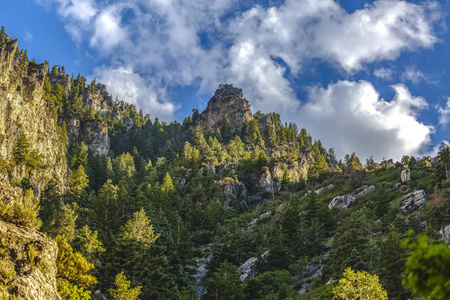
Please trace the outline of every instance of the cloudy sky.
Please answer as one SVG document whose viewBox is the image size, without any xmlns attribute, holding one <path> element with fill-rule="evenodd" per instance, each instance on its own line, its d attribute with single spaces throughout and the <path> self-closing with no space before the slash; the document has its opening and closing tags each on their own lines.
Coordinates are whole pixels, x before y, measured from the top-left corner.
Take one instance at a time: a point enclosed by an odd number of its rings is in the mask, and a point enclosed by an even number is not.
<svg viewBox="0 0 450 300">
<path fill-rule="evenodd" d="M 327 147 L 334 147 L 339 157 L 352 152 L 363 158 L 373 156 L 378 161 L 384 157 L 398 159 L 404 154 L 420 156 L 428 154 L 444 140 L 449 139 L 450 113 L 450 34 L 447 28 L 449 1 L 351 0 L 256 0 L 4 0 L 0 13 L 0 22 L 13 37 L 19 38 L 20 47 L 28 49 L 29 58 L 65 66 L 67 72 L 81 74 L 106 84 L 114 97 L 133 103 L 150 115 L 168 121 L 175 119 L 181 121 L 195 108 L 203 109 L 219 83 L 231 83 L 242 88 L 254 111 L 279 112 L 284 121 L 294 121 Z"/>
</svg>

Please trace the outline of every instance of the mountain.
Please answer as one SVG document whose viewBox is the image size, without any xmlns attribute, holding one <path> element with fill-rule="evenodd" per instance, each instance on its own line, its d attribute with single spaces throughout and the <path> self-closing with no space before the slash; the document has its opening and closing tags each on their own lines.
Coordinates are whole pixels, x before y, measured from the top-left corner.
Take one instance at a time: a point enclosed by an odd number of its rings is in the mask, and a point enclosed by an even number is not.
<svg viewBox="0 0 450 300">
<path fill-rule="evenodd" d="M 450 239 L 450 183 L 448 176 L 450 149 L 446 143 L 441 146 L 438 157 L 419 158 L 404 156 L 399 163 L 388 159 L 378 163 L 369 158 L 364 166 L 354 152 L 347 154 L 344 161 L 336 159 L 333 148 L 326 150 L 321 143 L 295 124 L 282 123 L 280 114 L 253 112 L 241 89 L 229 84 L 220 85 L 201 114 L 196 110 L 181 123 L 175 121 L 168 123 L 153 119 L 125 101 L 113 100 L 105 85 L 96 82 L 86 83 L 86 77 L 66 74 L 65 68 L 29 61 L 27 52 L 19 49 L 18 42 L 7 37 L 0 46 L 0 254 L 0 296 L 7 299 L 155 299 L 330 299 L 338 293 L 342 276 L 362 276 L 360 285 L 365 288 L 370 278 L 377 299 L 407 299 L 421 295 L 428 298 L 427 289 L 414 282 L 415 277 L 445 299 L 448 292 L 432 274 L 442 274 L 446 267 L 447 244 Z M 418 259 L 406 260 L 410 256 L 422 259 L 419 266 L 413 265 Z M 351 292 L 347 286 L 343 297 Z M 403 246 L 408 240 L 411 248 Z"/>
</svg>

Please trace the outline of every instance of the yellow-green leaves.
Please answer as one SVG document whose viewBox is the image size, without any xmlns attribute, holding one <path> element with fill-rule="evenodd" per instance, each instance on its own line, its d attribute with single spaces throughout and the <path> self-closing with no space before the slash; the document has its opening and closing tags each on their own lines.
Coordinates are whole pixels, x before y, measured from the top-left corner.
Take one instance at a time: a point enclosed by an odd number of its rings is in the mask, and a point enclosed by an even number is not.
<svg viewBox="0 0 450 300">
<path fill-rule="evenodd" d="M 352 300 L 388 300 L 387 294 L 378 280 L 378 275 L 371 275 L 365 271 L 361 272 L 354 272 L 351 268 L 347 268 L 344 272 L 344 277 L 339 281 L 338 285 L 333 288 L 333 299 Z"/>
<path fill-rule="evenodd" d="M 130 289 L 131 282 L 127 280 L 126 276 L 125 276 L 123 271 L 115 276 L 115 284 L 116 288 L 114 289 L 109 289 L 108 291 L 112 298 L 110 299 L 115 300 L 137 300 L 140 298 L 138 298 L 141 292 L 141 286 L 138 286 L 134 288 Z"/>
</svg>

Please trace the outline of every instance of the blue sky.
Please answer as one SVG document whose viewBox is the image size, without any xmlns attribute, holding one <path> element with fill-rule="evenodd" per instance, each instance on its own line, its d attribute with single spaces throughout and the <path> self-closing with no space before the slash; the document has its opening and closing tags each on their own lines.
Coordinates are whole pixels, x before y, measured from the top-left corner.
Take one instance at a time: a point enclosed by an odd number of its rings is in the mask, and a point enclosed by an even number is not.
<svg viewBox="0 0 450 300">
<path fill-rule="evenodd" d="M 47 60 L 52 64 L 64 65 L 67 71 L 106 83 L 114 97 L 133 103 L 150 115 L 168 121 L 175 119 L 181 121 L 195 108 L 203 109 L 219 83 L 226 82 L 242 88 L 254 111 L 279 112 L 284 121 L 294 121 L 327 147 L 334 147 L 340 157 L 352 152 L 363 158 L 373 156 L 377 161 L 384 157 L 398 159 L 404 154 L 419 156 L 430 154 L 443 140 L 449 139 L 450 105 L 449 64 L 450 34 L 447 28 L 449 7 L 448 1 L 415 1 L 381 0 L 376 1 L 334 0 L 239 1 L 234 0 L 3 0 L 0 21 L 11 36 L 19 39 L 19 46 L 28 50 L 28 56 L 40 62 Z"/>
</svg>

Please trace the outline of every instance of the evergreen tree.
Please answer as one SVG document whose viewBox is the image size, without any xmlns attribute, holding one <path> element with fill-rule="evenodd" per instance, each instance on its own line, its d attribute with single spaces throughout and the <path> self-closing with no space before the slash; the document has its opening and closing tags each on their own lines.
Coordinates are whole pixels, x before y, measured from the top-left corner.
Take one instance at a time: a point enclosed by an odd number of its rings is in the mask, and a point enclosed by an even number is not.
<svg viewBox="0 0 450 300">
<path fill-rule="evenodd" d="M 201 298 L 207 300 L 213 299 L 216 300 L 236 300 L 243 299 L 243 286 L 240 280 L 239 274 L 236 267 L 229 263 L 225 262 L 220 265 L 218 270 L 213 274 L 212 278 L 208 279 L 206 283 L 206 294 Z"/>
<path fill-rule="evenodd" d="M 88 185 L 89 181 L 85 172 L 85 168 L 81 165 L 71 174 L 69 182 L 69 189 L 73 195 L 79 198 L 81 196 L 85 189 Z"/>
<path fill-rule="evenodd" d="M 117 300 L 136 300 L 140 299 L 138 298 L 141 293 L 142 286 L 138 286 L 133 288 L 130 288 L 131 284 L 131 282 L 127 280 L 126 275 L 125 277 L 124 272 L 120 272 L 122 273 L 117 274 L 115 278 L 115 284 L 116 288 L 114 289 L 109 289 L 108 292 L 112 298 L 110 299 Z"/>
<path fill-rule="evenodd" d="M 222 121 L 222 126 L 220 129 L 221 134 L 223 143 L 227 144 L 233 137 L 233 129 L 231 126 L 229 118 L 227 113 Z"/>
<path fill-rule="evenodd" d="M 387 238 L 381 242 L 381 248 L 380 279 L 390 296 L 401 299 L 405 299 L 407 295 L 402 286 L 402 278 L 405 268 L 405 264 L 407 256 L 407 250 L 402 245 L 402 239 L 394 226 L 391 226 Z"/>
<path fill-rule="evenodd" d="M 29 144 L 27 136 L 25 132 L 22 132 L 20 136 L 19 137 L 18 141 L 15 146 L 14 151 L 14 157 L 16 165 L 18 165 L 27 162 L 29 158 L 30 152 L 30 144 Z"/>
<path fill-rule="evenodd" d="M 6 35 L 4 26 L 1 26 L 0 37 L 0 44 L 2 44 L 6 43 Z"/>
</svg>

